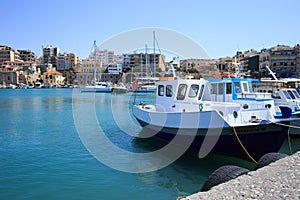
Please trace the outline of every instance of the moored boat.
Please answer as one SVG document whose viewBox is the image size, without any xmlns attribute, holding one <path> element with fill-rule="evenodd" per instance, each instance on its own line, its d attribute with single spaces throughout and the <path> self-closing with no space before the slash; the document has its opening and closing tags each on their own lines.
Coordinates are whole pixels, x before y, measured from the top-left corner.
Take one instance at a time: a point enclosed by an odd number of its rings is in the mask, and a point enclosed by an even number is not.
<svg viewBox="0 0 300 200">
<path fill-rule="evenodd" d="M 96 76 L 96 57 L 96 50 L 97 46 L 96 45 L 96 41 L 94 41 L 94 47 L 93 45 L 94 51 L 94 61 L 93 80 L 92 80 L 90 85 L 87 85 L 81 88 L 81 92 L 112 92 L 113 90 L 112 84 L 109 82 L 107 82 L 97 81 Z"/>
<path fill-rule="evenodd" d="M 238 157 L 244 159 L 258 159 L 266 153 L 278 151 L 283 143 L 288 130 L 287 126 L 281 124 L 289 124 L 292 118 L 284 118 L 276 119 L 273 114 L 272 105 L 274 105 L 274 101 L 268 97 L 256 96 L 249 91 L 247 97 L 252 99 L 253 103 L 251 106 L 241 106 L 241 102 L 233 101 L 232 98 L 238 99 L 241 94 L 235 93 L 236 86 L 232 79 L 210 82 L 203 79 L 198 80 L 186 79 L 175 79 L 177 80 L 161 81 L 157 82 L 156 102 L 155 105 L 149 105 L 141 104 L 133 106 L 133 114 L 145 131 L 168 142 L 171 142 L 185 147 L 210 153 L 214 153 Z"/>
</svg>

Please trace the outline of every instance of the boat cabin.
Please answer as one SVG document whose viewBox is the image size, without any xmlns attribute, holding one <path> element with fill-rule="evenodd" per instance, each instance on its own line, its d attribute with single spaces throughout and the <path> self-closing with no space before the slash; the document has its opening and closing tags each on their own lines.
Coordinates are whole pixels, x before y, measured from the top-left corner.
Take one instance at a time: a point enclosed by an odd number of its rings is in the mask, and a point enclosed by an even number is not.
<svg viewBox="0 0 300 200">
<path fill-rule="evenodd" d="M 202 79 L 198 80 L 194 79 L 180 79 L 172 81 L 161 81 L 157 82 L 156 103 L 156 110 L 163 112 L 188 112 L 205 110 L 207 107 L 205 102 L 210 102 L 210 108 L 213 103 L 234 103 L 245 109 L 271 108 L 274 107 L 274 101 L 269 93 L 260 93 L 254 92 L 252 83 L 254 79 L 232 78 L 225 78 L 223 79 L 218 79 L 206 80 Z"/>
</svg>

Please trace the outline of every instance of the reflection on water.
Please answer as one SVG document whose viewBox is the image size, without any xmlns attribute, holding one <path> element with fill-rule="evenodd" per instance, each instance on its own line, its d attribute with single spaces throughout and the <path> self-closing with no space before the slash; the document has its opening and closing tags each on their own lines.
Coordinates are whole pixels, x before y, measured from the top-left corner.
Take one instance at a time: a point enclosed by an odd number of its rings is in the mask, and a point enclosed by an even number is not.
<svg viewBox="0 0 300 200">
<path fill-rule="evenodd" d="M 110 141 L 124 150 L 139 153 L 150 152 L 164 147 L 167 143 L 154 138 L 138 138 L 133 135 L 143 133 L 133 117 L 131 111 L 133 101 L 153 103 L 153 94 L 134 94 L 130 93 L 121 95 L 101 94 L 94 94 L 96 98 L 92 101 L 88 98 L 72 99 L 72 90 L 68 89 L 30 90 L 8 90 L 0 90 L 0 153 L 1 157 L 0 168 L 0 199 L 122 199 L 126 198 L 135 199 L 172 199 L 199 191 L 206 178 L 216 169 L 223 165 L 238 165 L 251 170 L 255 167 L 253 163 L 231 157 L 216 155 L 210 155 L 202 159 L 197 158 L 198 152 L 188 151 L 179 159 L 170 165 L 158 171 L 141 174 L 129 174 L 117 171 L 106 166 L 92 157 L 82 144 L 76 131 L 72 113 L 72 103 L 84 104 L 95 103 L 98 120 Z M 291 138 L 291 148 L 294 152 L 300 149 L 300 138 Z M 289 153 L 289 146 L 286 141 L 280 152 Z M 130 156 L 122 158 L 135 162 Z M 120 116 L 115 116 L 116 111 Z M 131 124 L 127 128 L 126 124 Z"/>
</svg>

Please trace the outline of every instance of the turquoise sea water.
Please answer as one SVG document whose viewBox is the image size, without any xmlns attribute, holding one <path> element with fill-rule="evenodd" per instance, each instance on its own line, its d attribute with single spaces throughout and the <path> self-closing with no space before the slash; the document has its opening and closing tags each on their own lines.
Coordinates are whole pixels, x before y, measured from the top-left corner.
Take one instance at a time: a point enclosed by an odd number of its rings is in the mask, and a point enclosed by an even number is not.
<svg viewBox="0 0 300 200">
<path fill-rule="evenodd" d="M 223 165 L 232 164 L 252 169 L 255 164 L 230 157 L 211 155 L 201 159 L 197 159 L 197 152 L 188 151 L 180 159 L 168 166 L 157 171 L 145 173 L 127 173 L 115 170 L 105 165 L 92 156 L 82 143 L 75 127 L 73 115 L 73 89 L 33 89 L 23 90 L 1 89 L 0 95 L 0 199 L 126 199 L 175 199 L 179 196 L 185 196 L 199 191 L 202 185 L 211 172 Z M 95 94 L 96 102 L 95 106 L 100 125 L 113 143 L 127 151 L 136 152 L 148 152 L 161 147 L 165 144 L 157 140 L 145 139 L 138 139 L 123 132 L 114 121 L 111 111 L 112 107 L 128 109 L 134 99 L 132 93 L 118 95 L 106 94 Z M 141 94 L 136 97 L 136 101 L 153 101 L 153 95 Z M 293 151 L 300 149 L 299 139 L 292 138 L 292 147 Z M 120 117 L 125 124 L 129 119 L 134 121 L 129 109 L 128 115 Z M 281 151 L 288 153 L 289 148 L 286 142 Z M 130 156 L 121 159 L 134 161 Z M 83 101 L 75 101 L 79 104 L 87 103 Z"/>
</svg>

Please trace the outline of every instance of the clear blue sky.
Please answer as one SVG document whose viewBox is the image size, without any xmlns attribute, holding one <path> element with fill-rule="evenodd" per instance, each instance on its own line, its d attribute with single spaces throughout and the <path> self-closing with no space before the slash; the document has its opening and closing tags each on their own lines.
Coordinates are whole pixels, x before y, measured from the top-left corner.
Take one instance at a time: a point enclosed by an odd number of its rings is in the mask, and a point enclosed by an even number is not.
<svg viewBox="0 0 300 200">
<path fill-rule="evenodd" d="M 249 1 L 239 0 L 207 0 L 203 1 L 199 0 L 189 1 L 175 0 L 171 1 L 155 0 L 148 1 L 134 0 L 123 1 L 107 0 L 75 0 L 71 1 L 57 0 L 46 1 L 36 0 L 0 0 L 1 16 L 0 43 L 18 49 L 31 49 L 40 57 L 42 53 L 42 45 L 51 45 L 60 48 L 61 52 L 72 52 L 83 58 L 87 57 L 91 50 L 93 40 L 97 40 L 98 44 L 117 34 L 122 32 L 145 27 L 153 27 L 164 28 L 176 31 L 191 38 L 205 49 L 210 58 L 217 58 L 227 56 L 233 56 L 237 50 L 244 51 L 250 49 L 260 50 L 264 47 L 268 48 L 280 44 L 293 46 L 300 42 L 300 0 L 253 0 Z"/>
</svg>

